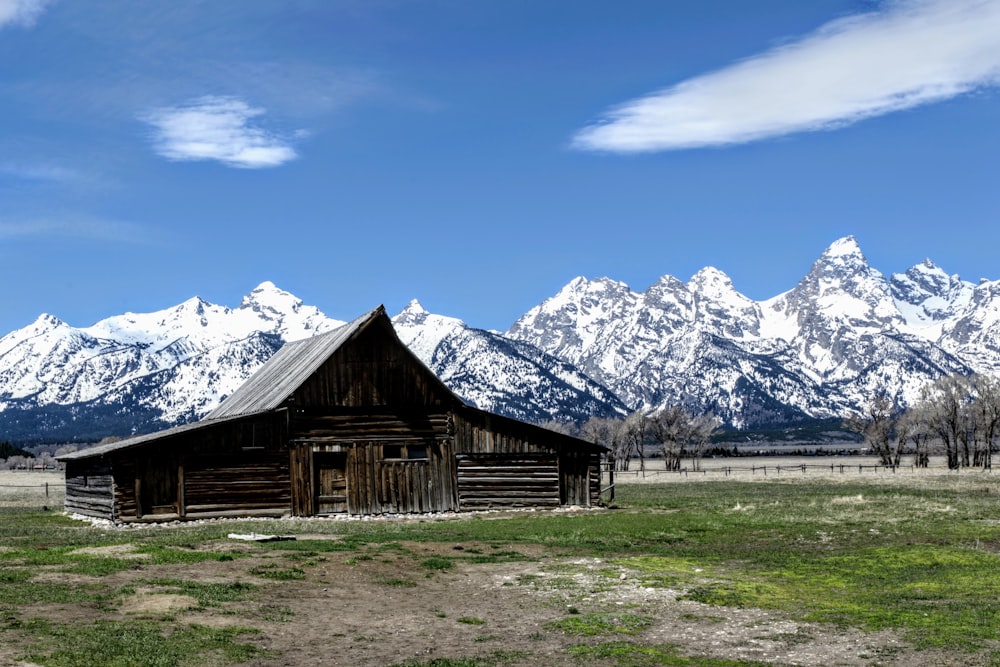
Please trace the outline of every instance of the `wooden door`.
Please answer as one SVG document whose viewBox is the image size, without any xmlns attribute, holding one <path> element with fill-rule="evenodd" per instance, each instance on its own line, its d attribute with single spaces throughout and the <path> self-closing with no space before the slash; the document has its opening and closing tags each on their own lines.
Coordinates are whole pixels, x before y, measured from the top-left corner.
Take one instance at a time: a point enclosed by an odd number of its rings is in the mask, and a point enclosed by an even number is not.
<svg viewBox="0 0 1000 667">
<path fill-rule="evenodd" d="M 175 456 L 159 452 L 151 452 L 145 457 L 137 461 L 137 476 L 136 481 L 138 508 L 137 516 L 178 514 L 179 478 L 178 462 Z"/>
<path fill-rule="evenodd" d="M 314 493 L 315 513 L 320 514 L 342 513 L 348 511 L 348 483 L 346 471 L 347 463 L 347 454 L 342 452 L 314 452 L 313 466 L 315 473 Z"/>
</svg>

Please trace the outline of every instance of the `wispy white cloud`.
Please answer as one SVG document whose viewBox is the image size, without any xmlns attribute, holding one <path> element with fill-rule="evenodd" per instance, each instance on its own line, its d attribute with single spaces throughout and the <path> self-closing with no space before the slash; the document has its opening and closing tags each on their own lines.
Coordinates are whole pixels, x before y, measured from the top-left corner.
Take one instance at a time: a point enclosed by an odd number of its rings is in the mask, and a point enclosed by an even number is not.
<svg viewBox="0 0 1000 667">
<path fill-rule="evenodd" d="M 6 162 L 0 162 L 0 174 L 23 180 L 36 182 L 57 183 L 67 182 L 80 179 L 80 173 L 74 170 L 57 165 L 36 163 Z"/>
<path fill-rule="evenodd" d="M 851 16 L 828 23 L 808 36 L 717 71 L 699 76 L 609 110 L 600 120 L 575 134 L 572 144 L 575 148 L 626 153 L 683 149 L 741 143 L 803 131 L 831 129 L 876 116 L 943 100 L 1000 82 L 1000 0 L 889 0 L 879 11 Z"/>
<path fill-rule="evenodd" d="M 142 118 L 154 127 L 154 148 L 158 154 L 170 160 L 185 161 L 214 160 L 233 167 L 258 168 L 278 166 L 296 158 L 297 154 L 285 137 L 252 125 L 251 120 L 266 113 L 264 109 L 252 107 L 238 97 L 206 96 L 197 99 L 185 105 L 155 109 Z"/>
<path fill-rule="evenodd" d="M 8 240 L 38 237 L 52 237 L 84 239 L 131 244 L 143 244 L 150 241 L 148 232 L 144 227 L 135 223 L 76 215 L 64 216 L 54 215 L 13 220 L 0 219 L 0 240 Z"/>
<path fill-rule="evenodd" d="M 38 17 L 45 9 L 51 0 L 0 0 L 0 28 L 10 25 L 17 25 L 28 27 L 34 24 Z"/>
</svg>

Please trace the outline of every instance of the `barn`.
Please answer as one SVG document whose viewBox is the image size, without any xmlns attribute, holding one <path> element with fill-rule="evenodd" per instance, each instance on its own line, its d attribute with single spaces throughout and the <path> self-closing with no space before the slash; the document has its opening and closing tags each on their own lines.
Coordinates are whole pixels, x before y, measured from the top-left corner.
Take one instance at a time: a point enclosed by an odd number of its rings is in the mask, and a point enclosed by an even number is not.
<svg viewBox="0 0 1000 667">
<path fill-rule="evenodd" d="M 472 407 L 455 395 L 399 340 L 382 306 L 333 331 L 287 344 L 215 410 L 199 422 L 97 446 L 59 457 L 66 467 L 66 511 L 121 522 L 151 522 L 222 517 L 258 517 L 422 513 L 524 507 L 593 506 L 600 502 L 600 458 L 604 450 L 599 445 Z"/>
</svg>

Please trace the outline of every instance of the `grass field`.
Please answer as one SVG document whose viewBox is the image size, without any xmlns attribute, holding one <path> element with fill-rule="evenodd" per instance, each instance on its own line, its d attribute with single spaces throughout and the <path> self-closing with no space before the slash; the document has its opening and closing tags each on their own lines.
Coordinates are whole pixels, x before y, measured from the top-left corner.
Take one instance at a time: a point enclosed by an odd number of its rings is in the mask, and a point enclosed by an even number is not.
<svg viewBox="0 0 1000 667">
<path fill-rule="evenodd" d="M 864 475 L 775 475 L 667 483 L 620 484 L 614 509 L 571 512 L 521 512 L 439 520 L 210 522 L 166 527 L 102 529 L 46 511 L 0 505 L 0 664 L 72 665 L 405 665 L 409 667 L 451 667 L 505 665 L 1000 665 L 1000 486 L 989 472 Z M 298 540 L 246 544 L 226 538 L 230 532 L 290 535 Z"/>
</svg>

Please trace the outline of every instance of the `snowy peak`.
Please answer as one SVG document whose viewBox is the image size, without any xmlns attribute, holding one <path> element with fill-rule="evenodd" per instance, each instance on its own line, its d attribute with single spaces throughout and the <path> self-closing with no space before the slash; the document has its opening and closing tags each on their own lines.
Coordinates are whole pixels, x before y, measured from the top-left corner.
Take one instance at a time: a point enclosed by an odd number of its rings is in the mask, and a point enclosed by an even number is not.
<svg viewBox="0 0 1000 667">
<path fill-rule="evenodd" d="M 842 326 L 881 329 L 887 326 L 897 326 L 905 324 L 892 298 L 889 285 L 882 274 L 870 266 L 853 236 L 847 236 L 833 243 L 816 261 L 809 272 L 792 291 L 783 296 L 788 315 L 796 315 L 800 327 L 808 328 L 817 326 L 820 320 L 828 322 L 830 326 Z"/>
<path fill-rule="evenodd" d="M 392 318 L 394 325 L 405 326 L 419 326 L 425 322 L 430 314 L 417 299 L 413 299 L 407 305 L 399 314 Z"/>
<path fill-rule="evenodd" d="M 330 330 L 345 323 L 338 320 L 332 320 L 314 306 L 304 306 L 302 300 L 290 293 L 277 287 L 273 282 L 264 281 L 243 298 L 232 319 L 240 338 L 246 337 L 255 331 L 278 334 L 286 341 L 297 340 Z"/>
<path fill-rule="evenodd" d="M 950 275 L 928 259 L 914 266 L 903 273 L 892 274 L 890 282 L 891 290 L 897 306 L 910 327 L 927 327 L 954 317 L 969 305 L 974 289 L 971 283 L 961 280 L 958 275 Z"/>
<path fill-rule="evenodd" d="M 833 242 L 822 254 L 820 259 L 823 260 L 831 261 L 835 258 L 847 258 L 843 261 L 850 262 L 860 260 L 867 264 L 859 244 L 853 235 L 848 235 Z"/>
<path fill-rule="evenodd" d="M 818 284 L 821 288 L 855 288 L 874 278 L 882 278 L 882 274 L 872 269 L 854 237 L 848 236 L 836 241 L 827 248 L 814 263 L 809 273 L 803 280 L 807 282 Z"/>
<path fill-rule="evenodd" d="M 287 313 L 296 313 L 302 307 L 302 301 L 293 295 L 279 288 L 270 281 L 264 281 L 242 299 L 239 308 L 251 310 L 265 318 L 270 318 L 275 316 L 279 319 Z"/>
<path fill-rule="evenodd" d="M 709 266 L 702 269 L 695 273 L 689 281 L 688 285 L 691 290 L 696 291 L 706 297 L 711 297 L 719 299 L 724 298 L 736 293 L 735 288 L 729 276 L 720 270 Z"/>
</svg>

